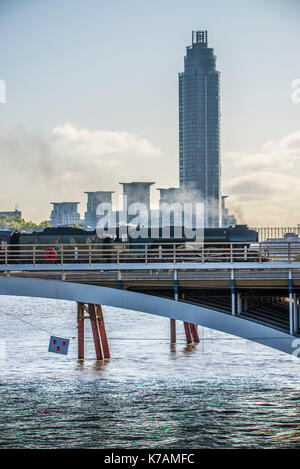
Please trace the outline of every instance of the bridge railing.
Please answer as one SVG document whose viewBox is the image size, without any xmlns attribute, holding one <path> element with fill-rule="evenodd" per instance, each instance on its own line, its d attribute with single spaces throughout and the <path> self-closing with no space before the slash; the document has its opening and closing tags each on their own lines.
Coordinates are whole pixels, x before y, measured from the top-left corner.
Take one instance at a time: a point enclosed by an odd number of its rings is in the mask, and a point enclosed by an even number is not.
<svg viewBox="0 0 300 469">
<path fill-rule="evenodd" d="M 255 231 L 258 232 L 259 240 L 260 241 L 277 238 L 278 239 L 282 238 L 286 235 L 289 234 L 293 234 L 299 236 L 300 236 L 300 225 L 299 223 L 297 227 L 251 227 L 250 229 Z"/>
<path fill-rule="evenodd" d="M 116 264 L 133 263 L 171 263 L 194 262 L 202 263 L 213 262 L 291 262 L 300 261 L 300 243 L 294 242 L 279 243 L 274 242 L 246 243 L 237 242 L 227 243 L 192 243 L 167 243 L 155 244 L 129 243 L 77 244 L 10 245 L 0 246 L 0 265 L 8 266 L 14 264 L 31 264 L 35 265 L 46 264 L 58 264 L 85 263 L 90 264 L 112 263 Z"/>
</svg>

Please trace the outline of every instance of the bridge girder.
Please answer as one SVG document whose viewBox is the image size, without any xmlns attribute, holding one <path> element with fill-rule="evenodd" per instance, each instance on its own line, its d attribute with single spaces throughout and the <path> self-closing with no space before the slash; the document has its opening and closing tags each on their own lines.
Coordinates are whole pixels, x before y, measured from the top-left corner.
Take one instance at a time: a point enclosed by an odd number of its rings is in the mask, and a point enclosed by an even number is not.
<svg viewBox="0 0 300 469">
<path fill-rule="evenodd" d="M 6 295 L 23 296 L 67 300 L 85 303 L 106 305 L 153 314 L 199 325 L 240 337 L 281 351 L 286 353 L 295 354 L 295 336 L 239 316 L 235 316 L 206 307 L 166 298 L 129 291 L 111 288 L 64 281 L 27 278 L 2 278 L 0 280 L 0 295 Z"/>
</svg>

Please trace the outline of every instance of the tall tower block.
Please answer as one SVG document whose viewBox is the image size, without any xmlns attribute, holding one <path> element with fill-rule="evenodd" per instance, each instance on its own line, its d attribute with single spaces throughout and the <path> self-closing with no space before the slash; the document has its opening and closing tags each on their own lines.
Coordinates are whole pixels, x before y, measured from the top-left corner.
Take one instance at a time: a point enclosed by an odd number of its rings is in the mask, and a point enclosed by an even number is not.
<svg viewBox="0 0 300 469">
<path fill-rule="evenodd" d="M 184 62 L 184 71 L 179 74 L 179 147 L 180 169 L 180 187 L 186 191 L 194 191 L 198 200 L 203 200 L 205 207 L 205 226 L 220 227 L 221 210 L 220 167 L 220 97 L 219 89 L 220 74 L 216 69 L 216 59 L 213 49 L 208 47 L 207 36 L 207 31 L 192 31 L 192 45 L 187 47 Z"/>
</svg>

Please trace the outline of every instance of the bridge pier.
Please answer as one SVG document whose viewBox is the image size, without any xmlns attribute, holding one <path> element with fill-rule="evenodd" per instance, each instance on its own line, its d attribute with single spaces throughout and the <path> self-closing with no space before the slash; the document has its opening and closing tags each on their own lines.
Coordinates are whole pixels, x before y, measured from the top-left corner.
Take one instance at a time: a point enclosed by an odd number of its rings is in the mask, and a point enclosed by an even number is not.
<svg viewBox="0 0 300 469">
<path fill-rule="evenodd" d="M 194 343 L 199 343 L 200 341 L 198 333 L 198 329 L 196 324 L 191 324 L 190 322 L 190 328 L 192 336 Z"/>
<path fill-rule="evenodd" d="M 176 342 L 176 320 L 171 318 L 170 321 L 170 342 L 171 344 L 175 344 Z M 174 295 L 174 300 L 177 301 L 178 301 L 178 286 L 177 271 L 178 270 L 174 269 L 173 285 Z"/>
<path fill-rule="evenodd" d="M 242 297 L 241 293 L 237 293 L 237 312 L 239 316 L 242 312 Z"/>
<path fill-rule="evenodd" d="M 118 289 L 122 290 L 122 277 L 121 272 L 122 271 L 118 270 L 118 284 L 117 282 Z"/>
<path fill-rule="evenodd" d="M 78 339 L 78 360 L 84 360 L 84 319 L 90 319 L 93 335 L 95 349 L 96 355 L 97 360 L 102 361 L 110 358 L 110 352 L 106 332 L 102 309 L 101 305 L 79 303 L 78 301 L 77 306 L 77 317 Z M 86 312 L 88 315 L 84 316 Z"/>
<path fill-rule="evenodd" d="M 235 315 L 235 288 L 234 275 L 234 271 L 235 270 L 231 269 L 231 279 L 230 283 L 231 289 L 231 309 L 232 315 Z"/>
<path fill-rule="evenodd" d="M 174 291 L 174 297 L 175 301 L 178 301 L 178 284 L 177 271 L 178 270 L 174 269 L 174 287 L 173 285 Z"/>
<path fill-rule="evenodd" d="M 185 322 L 184 323 L 184 327 L 186 338 L 187 344 L 191 344 L 193 342 L 191 329 L 190 324 L 191 323 Z"/>
<path fill-rule="evenodd" d="M 184 327 L 186 338 L 187 344 L 195 343 L 199 343 L 200 342 L 197 325 L 195 324 L 184 322 Z M 176 320 L 171 318 L 170 321 L 170 341 L 171 345 L 176 343 Z"/>
<path fill-rule="evenodd" d="M 293 332 L 296 334 L 298 331 L 299 324 L 298 317 L 298 311 L 297 298 L 297 294 L 295 293 L 293 293 Z"/>
<path fill-rule="evenodd" d="M 94 304 L 89 304 L 88 307 L 89 316 L 91 324 L 93 335 L 96 357 L 98 361 L 103 361 L 104 357 L 102 346 L 100 333 L 96 314 L 96 309 Z"/>
<path fill-rule="evenodd" d="M 105 359 L 109 359 L 110 357 L 110 352 L 107 337 L 102 308 L 101 305 L 95 305 L 96 307 L 96 311 L 98 326 L 99 328 L 100 338 L 102 345 L 103 354 Z"/>
<path fill-rule="evenodd" d="M 289 332 L 292 336 L 294 332 L 294 320 L 293 301 L 293 292 L 292 277 L 292 273 L 290 268 L 289 271 L 288 283 L 289 293 Z"/>
<path fill-rule="evenodd" d="M 200 342 L 198 334 L 197 326 L 195 324 L 191 324 L 186 322 L 184 322 L 184 327 L 186 338 L 187 344 L 190 344 L 194 342 L 196 343 Z M 178 284 L 178 278 L 177 271 L 178 270 L 174 269 L 173 285 L 174 297 L 174 301 L 178 301 L 179 297 Z M 176 342 L 176 322 L 174 319 L 170 319 L 170 330 L 171 344 L 175 344 Z M 184 291 L 182 294 L 182 299 L 184 299 Z"/>
<path fill-rule="evenodd" d="M 78 338 L 78 360 L 84 360 L 84 304 L 80 303 L 77 303 L 77 318 Z"/>
<path fill-rule="evenodd" d="M 170 321 L 170 342 L 171 344 L 175 344 L 176 342 L 176 320 L 171 318 Z"/>
</svg>

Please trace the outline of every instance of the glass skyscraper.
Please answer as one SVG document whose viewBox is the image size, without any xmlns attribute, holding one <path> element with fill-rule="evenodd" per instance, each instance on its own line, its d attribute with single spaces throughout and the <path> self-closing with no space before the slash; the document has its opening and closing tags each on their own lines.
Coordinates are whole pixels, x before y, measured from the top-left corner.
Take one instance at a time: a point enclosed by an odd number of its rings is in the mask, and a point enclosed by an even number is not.
<svg viewBox="0 0 300 469">
<path fill-rule="evenodd" d="M 220 227 L 221 202 L 220 183 L 220 138 L 219 134 L 220 114 L 219 73 L 216 69 L 216 59 L 213 49 L 207 46 L 207 31 L 192 31 L 192 45 L 187 47 L 184 62 L 184 72 L 179 74 L 179 144 L 180 166 L 180 187 L 186 191 L 191 191 L 194 198 L 205 201 L 205 226 Z"/>
</svg>

